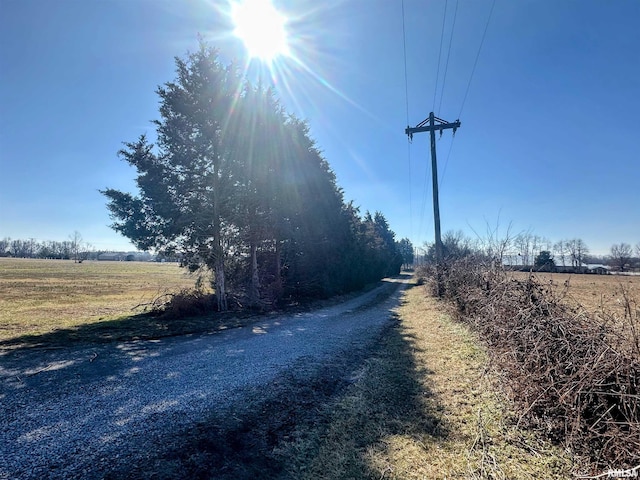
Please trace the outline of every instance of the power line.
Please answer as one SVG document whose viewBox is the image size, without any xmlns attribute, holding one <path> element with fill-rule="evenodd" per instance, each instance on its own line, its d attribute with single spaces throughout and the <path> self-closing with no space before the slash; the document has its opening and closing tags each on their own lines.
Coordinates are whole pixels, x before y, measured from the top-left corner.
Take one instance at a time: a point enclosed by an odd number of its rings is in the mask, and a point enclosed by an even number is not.
<svg viewBox="0 0 640 480">
<path fill-rule="evenodd" d="M 410 227 L 410 237 L 414 236 L 413 235 L 413 220 L 412 197 L 412 186 L 411 163 L 411 144 L 409 140 L 407 143 L 407 159 L 409 175 L 409 193 Z"/>
<path fill-rule="evenodd" d="M 452 43 L 455 27 L 459 2 L 460 1 L 456 0 L 456 2 L 453 19 L 449 41 L 448 50 L 445 65 L 445 69 L 443 77 L 441 92 L 440 101 L 438 107 L 438 112 L 440 112 L 443 99 L 444 92 L 446 81 L 447 74 L 450 55 L 451 51 Z"/>
<path fill-rule="evenodd" d="M 474 63 L 467 87 L 463 99 L 458 118 L 460 118 L 463 109 L 468 95 L 472 79 L 473 78 L 478 61 L 482 48 L 486 35 L 492 14 L 495 6 L 496 0 L 493 0 L 490 12 L 487 20 L 482 38 L 479 47 Z"/>
<path fill-rule="evenodd" d="M 433 106 L 432 110 L 435 110 L 435 107 L 438 89 L 438 84 L 443 42 L 446 19 L 446 15 L 448 3 L 448 0 L 446 0 L 443 15 L 441 34 L 437 67 L 436 72 L 433 101 Z M 429 174 L 430 169 L 427 165 L 425 172 L 425 177 L 423 187 L 423 196 L 421 208 L 419 229 L 418 234 L 419 236 L 422 229 L 422 224 L 424 219 L 427 197 L 428 174 Z"/>
<path fill-rule="evenodd" d="M 456 137 L 454 136 L 453 135 L 450 145 L 448 153 L 445 162 L 443 172 L 441 178 L 441 189 L 444 184 L 444 180 L 446 175 L 447 168 L 450 156 L 451 156 L 452 148 Z"/>
<path fill-rule="evenodd" d="M 445 70 L 444 72 L 440 100 L 438 108 L 438 111 L 440 111 L 443 100 L 449 61 L 456 22 L 459 3 L 459 0 L 456 0 L 453 19 L 452 24 L 448 47 L 447 56 L 445 64 Z M 444 180 L 446 175 L 449 159 L 451 155 L 453 144 L 455 140 L 455 134 L 452 138 L 447 156 L 445 162 L 443 171 L 441 183 L 444 184 Z"/>
<path fill-rule="evenodd" d="M 407 127 L 406 132 L 410 141 L 414 133 L 431 131 L 431 143 L 432 169 L 426 168 L 421 206 L 419 230 L 422 230 L 422 223 L 424 219 L 428 189 L 427 188 L 427 180 L 430 169 L 433 182 L 434 210 L 434 217 L 436 236 L 436 257 L 441 257 L 441 247 L 438 190 L 437 181 L 438 175 L 435 148 L 436 141 L 435 136 L 435 130 L 439 130 L 441 134 L 444 129 L 453 129 L 454 136 L 460 125 L 460 120 L 449 123 L 435 116 L 432 110 L 428 119 L 423 121 L 413 128 Z M 458 118 L 461 116 L 469 93 L 471 84 L 476 71 L 479 59 L 493 13 L 497 1 L 493 0 L 476 55 L 462 101 Z M 459 0 L 456 0 L 455 10 L 450 32 L 444 71 L 440 93 L 439 109 L 441 108 L 443 101 L 455 27 L 456 23 Z M 441 33 L 433 99 L 433 109 L 435 110 L 440 78 L 439 74 L 441 66 L 448 5 L 448 0 L 446 0 L 443 15 Z M 402 0 L 402 16 L 404 59 L 406 113 L 408 124 L 409 118 L 408 80 L 406 42 L 406 32 L 404 0 Z M 446 175 L 447 169 L 453 146 L 452 139 L 446 159 L 442 177 L 444 179 Z M 410 169 L 411 158 L 410 146 L 408 152 Z"/>
<path fill-rule="evenodd" d="M 428 190 L 428 183 L 430 168 L 431 167 L 428 162 L 425 169 L 425 173 L 422 191 L 423 191 L 422 201 L 421 203 L 420 220 L 418 232 L 419 237 L 421 235 L 424 219 L 427 200 Z"/>
<path fill-rule="evenodd" d="M 407 127 L 409 124 L 409 104 L 408 85 L 407 62 L 406 35 L 404 1 L 404 0 L 401 1 L 402 10 L 402 18 L 403 40 L 404 65 L 405 87 L 406 115 Z M 413 231 L 412 196 L 412 185 L 411 162 L 411 143 L 409 138 L 407 141 L 407 158 L 409 178 L 409 196 L 410 218 L 410 237 L 413 237 Z"/>
<path fill-rule="evenodd" d="M 494 0 L 492 4 L 482 37 L 474 63 L 467 87 L 465 93 L 459 115 L 460 116 L 467 98 L 471 83 L 478 61 L 492 15 L 496 1 Z M 458 0 L 456 0 L 456 7 L 455 7 L 453 24 L 450 39 L 445 70 L 439 108 L 440 108 L 443 99 L 444 87 L 444 80 L 445 82 L 448 66 L 448 62 L 453 36 L 458 6 Z M 455 140 L 455 136 L 453 136 L 445 162 L 441 180 L 443 186 L 446 175 L 447 169 L 453 146 Z"/>
<path fill-rule="evenodd" d="M 444 35 L 446 16 L 448 0 L 446 0 L 445 3 L 442 26 L 440 43 L 438 61 L 437 68 L 435 85 L 432 111 L 435 110 L 436 99 L 437 95 L 439 75 L 441 59 L 443 41 Z"/>
<path fill-rule="evenodd" d="M 403 41 L 404 65 L 405 89 L 406 111 L 406 116 L 407 124 L 409 124 L 409 109 L 408 86 L 407 61 L 406 35 L 405 16 L 404 4 L 404 0 L 402 0 L 401 6 L 402 10 L 402 19 Z"/>
</svg>

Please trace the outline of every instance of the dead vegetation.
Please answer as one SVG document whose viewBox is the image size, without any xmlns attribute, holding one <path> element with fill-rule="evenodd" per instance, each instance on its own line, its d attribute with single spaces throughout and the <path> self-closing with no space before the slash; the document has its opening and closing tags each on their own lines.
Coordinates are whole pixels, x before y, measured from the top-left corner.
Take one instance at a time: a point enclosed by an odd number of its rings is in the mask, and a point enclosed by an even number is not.
<svg viewBox="0 0 640 480">
<path fill-rule="evenodd" d="M 518 280 L 497 268 L 490 268 L 477 261 L 466 259 L 448 265 L 445 270 L 445 296 L 454 304 L 461 319 L 474 327 L 489 346 L 494 367 L 500 372 L 503 383 L 519 410 L 518 424 L 534 428 L 586 460 L 595 469 L 606 467 L 631 468 L 640 463 L 640 307 L 626 286 L 620 283 L 617 294 L 623 308 L 586 309 L 566 300 L 567 289 L 531 275 Z"/>
<path fill-rule="evenodd" d="M 436 479 L 451 478 L 520 480 L 567 478 L 571 471 L 571 462 L 567 455 L 535 435 L 516 427 L 508 403 L 496 388 L 494 375 L 487 370 L 487 356 L 479 341 L 466 325 L 453 321 L 437 301 L 424 295 L 424 287 L 414 287 L 405 292 L 402 304 L 395 312 L 395 323 L 388 328 L 371 354 L 350 377 L 351 385 L 318 410 L 312 424 L 300 425 L 276 451 L 286 460 L 284 466 L 287 473 L 283 478 L 308 479 Z"/>
<path fill-rule="evenodd" d="M 176 292 L 160 292 L 149 302 L 137 305 L 134 309 L 142 308 L 143 312 L 147 312 L 152 315 L 159 316 L 169 319 L 180 319 L 210 314 L 217 311 L 217 301 L 214 293 L 210 293 L 197 288 L 186 288 Z"/>
</svg>

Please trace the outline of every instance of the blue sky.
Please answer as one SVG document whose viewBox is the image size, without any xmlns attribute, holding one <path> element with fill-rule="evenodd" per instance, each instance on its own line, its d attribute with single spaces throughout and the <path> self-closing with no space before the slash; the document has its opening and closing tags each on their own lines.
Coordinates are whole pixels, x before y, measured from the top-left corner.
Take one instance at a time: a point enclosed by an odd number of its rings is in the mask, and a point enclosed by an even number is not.
<svg viewBox="0 0 640 480">
<path fill-rule="evenodd" d="M 437 141 L 443 231 L 460 229 L 471 235 L 484 235 L 488 226 L 517 233 L 528 230 L 552 240 L 582 238 L 594 253 L 607 253 L 612 243 L 640 243 L 640 2 L 633 0 L 497 0 L 467 96 L 463 101 L 493 1 L 459 0 L 451 37 L 456 0 L 405 0 L 409 125 L 414 126 L 435 110 L 436 116 L 451 121 L 460 118 L 462 125 L 454 141 L 449 130 Z M 116 157 L 122 142 L 136 139 L 142 133 L 154 134 L 151 120 L 158 118 L 156 87 L 174 78 L 174 58 L 196 48 L 198 33 L 221 49 L 222 59 L 248 62 L 242 42 L 233 36 L 224 1 L 104 0 L 0 0 L 0 237 L 64 240 L 76 230 L 98 249 L 132 249 L 128 241 L 108 228 L 110 221 L 100 189 L 107 187 L 133 191 L 135 172 Z M 291 20 L 287 26 L 295 59 L 279 59 L 272 80 L 286 108 L 309 121 L 311 132 L 335 172 L 346 197 L 364 210 L 382 210 L 399 238 L 409 237 L 416 246 L 433 239 L 429 145 L 428 133 L 417 134 L 409 147 L 405 133 L 407 117 L 401 0 L 352 0 L 336 1 L 284 0 L 274 3 Z M 255 61 L 248 63 L 248 75 L 267 74 Z"/>
</svg>

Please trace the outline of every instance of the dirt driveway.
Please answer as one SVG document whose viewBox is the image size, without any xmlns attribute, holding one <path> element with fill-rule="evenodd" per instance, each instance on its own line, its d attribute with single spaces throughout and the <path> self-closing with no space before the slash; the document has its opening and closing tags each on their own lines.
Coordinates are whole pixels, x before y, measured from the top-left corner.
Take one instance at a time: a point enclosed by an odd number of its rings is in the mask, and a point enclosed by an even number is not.
<svg viewBox="0 0 640 480">
<path fill-rule="evenodd" d="M 297 378 L 298 385 L 315 385 L 310 378 L 320 371 L 334 382 L 328 393 L 341 382 L 347 382 L 368 350 L 391 320 L 408 277 L 385 281 L 377 288 L 347 302 L 320 310 L 288 316 L 273 316 L 252 325 L 215 334 L 179 337 L 158 340 L 95 345 L 48 351 L 24 350 L 0 353 L 0 479 L 83 478 L 145 478 L 176 477 L 176 471 L 161 465 L 161 457 L 175 459 L 178 451 L 185 451 L 184 431 L 206 429 L 221 429 L 220 425 L 211 425 L 211 420 L 241 422 L 244 415 L 256 415 L 239 407 L 250 400 L 254 406 L 257 396 L 266 398 L 287 378 Z M 280 412 L 264 411 L 264 421 Z"/>
</svg>

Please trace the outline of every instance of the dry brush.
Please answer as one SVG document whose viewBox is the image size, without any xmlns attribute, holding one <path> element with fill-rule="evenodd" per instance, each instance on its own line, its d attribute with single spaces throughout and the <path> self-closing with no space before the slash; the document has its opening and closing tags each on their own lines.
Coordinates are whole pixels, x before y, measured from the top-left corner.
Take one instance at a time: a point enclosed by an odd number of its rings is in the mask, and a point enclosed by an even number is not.
<svg viewBox="0 0 640 480">
<path fill-rule="evenodd" d="M 477 260 L 465 259 L 450 264 L 444 269 L 445 295 L 456 307 L 459 318 L 476 328 L 489 345 L 494 365 L 501 374 L 507 391 L 519 407 L 521 425 L 535 428 L 590 462 L 595 467 L 634 467 L 640 463 L 640 306 L 621 285 L 620 296 L 624 304 L 624 314 L 603 309 L 597 314 L 569 304 L 554 285 L 544 284 L 533 275 L 524 280 L 514 279 L 500 268 L 490 267 Z"/>
</svg>

